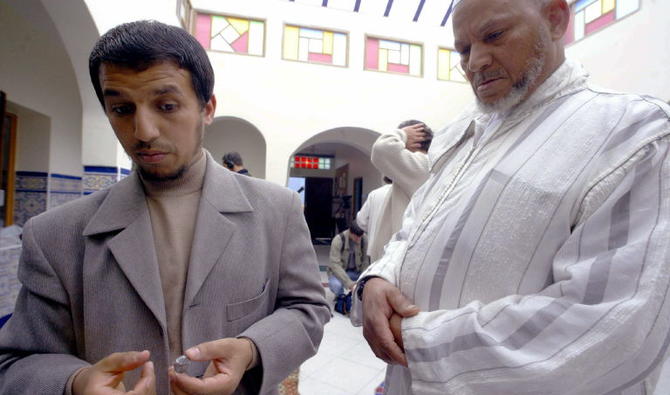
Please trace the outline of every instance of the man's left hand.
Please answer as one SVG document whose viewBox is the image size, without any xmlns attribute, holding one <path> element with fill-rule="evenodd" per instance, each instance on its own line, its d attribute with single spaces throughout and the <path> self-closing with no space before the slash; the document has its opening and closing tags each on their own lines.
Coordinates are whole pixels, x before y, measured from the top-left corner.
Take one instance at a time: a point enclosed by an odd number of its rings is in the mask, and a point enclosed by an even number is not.
<svg viewBox="0 0 670 395">
<path fill-rule="evenodd" d="M 389 325 L 395 341 L 404 353 L 404 345 L 402 337 L 401 324 L 403 317 L 398 314 L 394 312 L 391 316 L 389 320 Z"/>
<path fill-rule="evenodd" d="M 247 338 L 226 338 L 204 343 L 186 350 L 187 357 L 194 361 L 211 361 L 202 379 L 197 378 L 177 373 L 171 367 L 169 373 L 172 391 L 177 395 L 202 394 L 232 394 L 236 389 L 245 372 L 252 362 L 254 349 Z"/>
</svg>

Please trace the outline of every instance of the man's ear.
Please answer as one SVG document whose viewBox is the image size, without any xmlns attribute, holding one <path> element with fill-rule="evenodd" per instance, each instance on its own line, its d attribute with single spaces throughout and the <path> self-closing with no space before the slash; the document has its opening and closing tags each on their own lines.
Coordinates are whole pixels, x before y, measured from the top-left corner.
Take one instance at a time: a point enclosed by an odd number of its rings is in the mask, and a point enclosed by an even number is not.
<svg viewBox="0 0 670 395">
<path fill-rule="evenodd" d="M 213 93 L 209 100 L 205 105 L 203 109 L 204 121 L 205 125 L 210 125 L 213 121 L 216 108 L 216 98 L 214 94 Z"/>
<path fill-rule="evenodd" d="M 561 40 L 566 32 L 570 20 L 571 14 L 570 8 L 566 0 L 551 0 L 543 9 L 543 14 L 549 23 L 551 37 L 553 41 Z"/>
</svg>

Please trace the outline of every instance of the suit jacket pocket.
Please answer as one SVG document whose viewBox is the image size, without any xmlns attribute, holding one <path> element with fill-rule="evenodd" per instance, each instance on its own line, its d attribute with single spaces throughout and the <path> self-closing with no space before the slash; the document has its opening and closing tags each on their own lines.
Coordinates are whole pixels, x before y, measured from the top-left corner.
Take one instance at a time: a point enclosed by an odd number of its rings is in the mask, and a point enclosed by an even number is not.
<svg viewBox="0 0 670 395">
<path fill-rule="evenodd" d="M 255 311 L 262 303 L 266 299 L 269 286 L 269 280 L 270 279 L 266 280 L 260 293 L 256 296 L 250 299 L 245 300 L 240 302 L 230 303 L 226 305 L 226 316 L 228 321 L 234 321 L 239 319 Z"/>
</svg>

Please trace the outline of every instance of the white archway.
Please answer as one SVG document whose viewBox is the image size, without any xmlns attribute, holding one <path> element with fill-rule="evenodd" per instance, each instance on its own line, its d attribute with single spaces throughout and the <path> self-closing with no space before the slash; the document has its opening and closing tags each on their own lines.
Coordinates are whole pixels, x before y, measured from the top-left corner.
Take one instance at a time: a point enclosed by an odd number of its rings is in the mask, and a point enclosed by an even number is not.
<svg viewBox="0 0 670 395">
<path fill-rule="evenodd" d="M 265 178 L 266 160 L 266 142 L 260 130 L 250 122 L 241 118 L 229 116 L 216 117 L 214 122 L 206 128 L 205 136 L 203 145 L 213 156 L 220 163 L 224 153 L 234 151 L 239 152 L 243 159 L 244 165 L 254 177 Z"/>
</svg>

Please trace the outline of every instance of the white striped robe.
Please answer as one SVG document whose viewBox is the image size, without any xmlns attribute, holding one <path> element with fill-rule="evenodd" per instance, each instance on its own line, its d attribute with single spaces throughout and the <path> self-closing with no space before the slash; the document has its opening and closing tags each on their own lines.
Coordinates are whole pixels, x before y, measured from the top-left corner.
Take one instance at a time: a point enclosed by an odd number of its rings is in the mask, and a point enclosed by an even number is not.
<svg viewBox="0 0 670 395">
<path fill-rule="evenodd" d="M 587 75 L 577 63 L 566 61 L 533 95 L 504 119 L 498 128 L 481 133 L 491 116 L 473 112 L 463 116 L 435 138 L 429 154 L 432 162 L 431 178 L 414 194 L 401 229 L 386 247 L 385 256 L 361 276 L 380 276 L 396 285 L 423 310 L 417 316 L 402 320 L 402 334 L 409 367 L 393 366 L 387 372 L 387 394 L 628 394 L 651 393 L 670 340 L 670 306 L 668 302 L 670 223 L 670 110 L 666 104 L 652 98 L 608 92 L 587 85 Z"/>
</svg>

